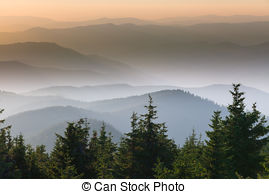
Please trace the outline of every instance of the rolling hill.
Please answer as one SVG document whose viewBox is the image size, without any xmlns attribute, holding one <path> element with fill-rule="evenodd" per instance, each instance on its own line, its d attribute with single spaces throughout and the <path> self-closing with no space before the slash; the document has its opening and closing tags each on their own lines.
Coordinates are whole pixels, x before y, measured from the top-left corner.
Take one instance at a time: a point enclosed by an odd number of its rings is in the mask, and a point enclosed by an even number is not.
<svg viewBox="0 0 269 194">
<path fill-rule="evenodd" d="M 56 84 L 57 85 L 73 84 L 74 85 L 78 84 L 79 86 L 82 82 L 87 83 L 95 83 L 106 82 L 111 80 L 111 78 L 107 77 L 103 74 L 97 73 L 93 71 L 89 70 L 77 70 L 63 69 L 47 67 L 47 68 L 43 67 L 39 67 L 30 65 L 17 61 L 0 61 L 0 86 L 1 90 L 7 90 L 20 92 Z"/>
<path fill-rule="evenodd" d="M 0 75 L 2 90 L 12 90 L 16 86 L 17 91 L 26 90 L 30 90 L 42 87 L 47 87 L 53 85 L 78 85 L 97 84 L 116 83 L 123 82 L 128 83 L 134 80 L 138 80 L 141 82 L 151 79 L 151 76 L 145 76 L 143 72 L 139 71 L 134 68 L 122 63 L 96 55 L 84 55 L 74 50 L 62 47 L 54 43 L 42 42 L 26 42 L 24 43 L 19 43 L 4 45 L 0 45 L 0 66 L 1 70 Z M 8 85 L 12 85 L 12 89 L 4 87 Z"/>
<path fill-rule="evenodd" d="M 5 109 L 3 116 L 8 116 L 16 114 L 21 112 L 38 109 L 47 107 L 56 106 L 68 106 L 81 107 L 86 107 L 88 104 L 84 102 L 72 100 L 60 97 L 54 96 L 35 96 L 37 97 L 31 96 L 25 96 L 10 92 L 0 91 L 0 109 Z"/>
<path fill-rule="evenodd" d="M 57 96 L 75 100 L 91 102 L 89 101 L 95 101 L 116 98 L 120 98 L 132 96 L 137 95 L 141 95 L 147 93 L 164 90 L 171 89 L 178 89 L 174 86 L 134 86 L 126 84 L 111 84 L 109 85 L 98 85 L 78 87 L 68 86 L 57 86 L 39 89 L 24 93 L 22 94 L 29 96 Z"/>
<path fill-rule="evenodd" d="M 71 106 L 79 108 L 84 108 L 88 106 L 89 102 L 100 100 L 115 98 L 120 98 L 137 95 L 141 95 L 146 93 L 158 91 L 166 89 L 174 89 L 177 87 L 169 86 L 133 86 L 125 84 L 115 84 L 113 85 L 97 85 L 80 87 L 66 86 L 58 86 L 40 89 L 20 94 L 11 92 L 0 91 L 0 107 L 5 109 L 4 115 L 11 115 L 26 111 L 55 106 Z M 17 78 L 17 80 L 13 83 L 17 86 L 20 84 L 24 85 L 26 81 L 23 77 L 19 82 Z M 12 84 L 9 82 L 1 82 L 1 84 Z M 35 80 L 29 80 L 39 84 L 41 83 Z M 36 79 L 42 79 L 38 74 Z M 0 81 L 1 79 L 1 74 L 2 70 L 0 73 Z M 27 78 L 28 76 L 23 75 Z M 29 69 L 24 69 L 27 71 Z"/>
<path fill-rule="evenodd" d="M 11 116 L 6 119 L 6 124 L 12 124 L 12 135 L 17 135 L 21 133 L 23 134 L 25 138 L 27 143 L 34 145 L 39 145 L 43 144 L 46 145 L 48 151 L 51 151 L 54 145 L 56 137 L 55 133 L 63 135 L 68 122 L 78 121 L 81 118 L 88 118 L 89 124 L 90 122 L 91 132 L 94 130 L 100 131 L 103 121 L 99 121 L 94 119 L 94 117 L 99 114 L 93 112 L 77 108 L 71 107 L 51 107 L 47 108 L 31 111 L 21 113 Z M 122 134 L 109 124 L 105 123 L 107 132 L 111 133 L 113 137 L 113 142 L 119 142 L 121 135 Z"/>
<path fill-rule="evenodd" d="M 25 42 L 23 43 L 17 43 L 4 45 L 0 45 L 0 60 L 15 60 L 29 64 L 34 66 L 66 69 L 77 70 L 90 70 L 94 72 L 105 73 L 109 72 L 114 74 L 117 70 L 122 73 L 127 71 L 131 73 L 131 70 L 129 66 L 125 64 L 107 59 L 96 55 L 84 55 L 72 49 L 62 47 L 54 43 L 46 42 Z"/>
</svg>

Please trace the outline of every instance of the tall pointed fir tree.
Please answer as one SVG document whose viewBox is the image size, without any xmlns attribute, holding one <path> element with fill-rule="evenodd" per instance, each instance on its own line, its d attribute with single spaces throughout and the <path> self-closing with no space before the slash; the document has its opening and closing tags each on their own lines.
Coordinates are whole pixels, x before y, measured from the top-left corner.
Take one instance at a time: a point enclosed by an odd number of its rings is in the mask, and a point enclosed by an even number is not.
<svg viewBox="0 0 269 194">
<path fill-rule="evenodd" d="M 97 178 L 103 178 L 101 179 L 108 178 L 113 178 L 114 176 L 114 157 L 116 150 L 116 144 L 112 142 L 112 137 L 110 133 L 109 132 L 108 136 L 105 128 L 105 124 L 103 122 L 103 124 L 100 131 L 100 135 L 98 139 L 98 143 L 97 156 L 96 166 Z"/>
<path fill-rule="evenodd" d="M 82 119 L 77 122 L 68 123 L 68 126 L 65 131 L 64 136 L 57 135 L 56 143 L 51 155 L 52 159 L 55 168 L 54 172 L 56 177 L 58 176 L 62 176 L 62 173 L 67 173 L 69 177 L 70 175 L 71 170 L 74 174 L 72 176 L 75 177 L 77 176 L 85 178 L 90 178 L 89 165 L 90 158 L 89 151 L 89 125 L 86 119 Z"/>
<path fill-rule="evenodd" d="M 212 130 L 213 131 L 207 131 L 206 134 L 209 140 L 205 140 L 206 144 L 204 155 L 204 164 L 207 171 L 207 178 L 216 179 L 226 178 L 230 175 L 227 174 L 229 170 L 228 156 L 226 156 L 227 146 L 224 144 L 226 144 L 225 139 L 225 134 L 223 129 L 222 120 L 221 115 L 220 117 L 221 112 L 220 111 L 216 111 L 212 117 L 210 126 Z"/>
<path fill-rule="evenodd" d="M 38 146 L 34 149 L 29 145 L 27 145 L 26 154 L 26 161 L 28 169 L 28 174 L 29 178 L 39 178 L 37 179 L 46 178 L 51 178 L 51 174 L 49 166 L 49 154 L 47 153 L 44 145 Z"/>
<path fill-rule="evenodd" d="M 13 143 L 10 133 L 10 126 L 2 127 L 0 126 L 0 178 L 16 178 L 13 176 L 15 176 L 13 172 L 13 162 L 10 156 L 10 150 L 12 149 Z M 0 120 L 0 125 L 1 125 L 4 124 L 5 120 Z M 0 109 L 0 115 L 2 114 L 4 110 L 2 109 Z"/>
<path fill-rule="evenodd" d="M 131 117 L 131 132 L 126 134 L 127 138 L 122 138 L 115 157 L 115 167 L 116 177 L 119 178 L 127 178 L 136 177 L 138 176 L 135 171 L 136 161 L 134 158 L 135 154 L 137 153 L 136 150 L 140 150 L 142 149 L 140 144 L 141 140 L 138 139 L 141 138 L 141 128 L 138 128 L 138 122 L 139 116 L 138 118 L 137 113 L 133 113 Z"/>
<path fill-rule="evenodd" d="M 201 139 L 201 134 L 198 140 L 196 133 L 193 129 L 192 134 L 192 135 L 191 135 L 187 138 L 186 139 L 185 143 L 182 148 L 180 148 L 175 161 L 174 163 L 173 174 L 173 178 L 194 179 L 205 178 L 206 174 L 205 169 L 203 165 L 203 159 L 204 145 Z"/>
<path fill-rule="evenodd" d="M 261 171 L 262 167 L 261 163 L 264 159 L 260 153 L 262 148 L 266 145 L 268 141 L 268 137 L 265 136 L 269 133 L 269 128 L 266 124 L 265 118 L 256 108 L 256 104 L 253 105 L 251 112 L 245 111 L 244 96 L 243 98 L 244 93 L 239 91 L 240 84 L 233 84 L 233 91 L 230 91 L 233 97 L 233 103 L 230 105 L 228 107 L 229 114 L 223 122 L 226 139 L 227 147 L 228 145 L 227 155 L 230 160 L 231 168 L 230 178 L 237 178 L 236 174 L 244 178 L 250 177 L 251 178 L 256 178 L 259 171 Z"/>
<path fill-rule="evenodd" d="M 22 135 L 20 133 L 20 135 L 14 138 L 14 142 L 13 146 L 11 150 L 11 157 L 14 162 L 14 169 L 19 173 L 19 177 L 22 178 L 30 178 L 29 175 L 28 167 L 26 159 L 26 152 L 27 148 L 24 142 L 24 139 Z"/>
<path fill-rule="evenodd" d="M 98 178 L 98 173 L 96 167 L 98 165 L 96 165 L 98 158 L 98 151 L 99 147 L 98 140 L 98 134 L 96 130 L 93 130 L 92 137 L 90 138 L 89 147 L 89 153 L 90 157 L 89 158 L 89 162 L 88 166 L 89 172 L 90 173 L 89 176 L 93 178 Z"/>
<path fill-rule="evenodd" d="M 154 178 L 154 169 L 158 160 L 166 165 L 166 167 L 171 169 L 174 158 L 176 150 L 176 146 L 172 140 L 167 137 L 167 130 L 164 123 L 157 123 L 154 121 L 158 118 L 157 115 L 156 106 L 153 105 L 153 101 L 151 96 L 149 94 L 149 105 L 145 106 L 147 110 L 146 114 L 141 115 L 139 119 L 133 114 L 132 121 L 132 131 L 126 134 L 126 138 L 123 139 L 121 145 L 119 149 L 123 155 L 117 158 L 128 158 L 127 162 L 130 164 L 121 164 L 128 169 L 121 169 L 126 173 L 128 173 L 124 175 L 129 178 Z"/>
<path fill-rule="evenodd" d="M 168 169 L 172 168 L 172 165 L 175 158 L 175 154 L 177 151 L 176 146 L 173 140 L 169 139 L 167 133 L 167 129 L 164 123 L 159 123 L 153 122 L 158 118 L 157 115 L 156 106 L 153 105 L 153 101 L 151 96 L 149 94 L 149 104 L 145 108 L 147 109 L 147 113 L 140 116 L 142 117 L 139 122 L 139 127 L 141 127 L 144 134 L 143 136 L 143 149 L 142 156 L 145 158 L 142 166 L 141 167 L 141 171 L 143 171 L 145 177 L 150 178 L 154 178 L 154 169 L 158 161 L 162 162 Z"/>
</svg>

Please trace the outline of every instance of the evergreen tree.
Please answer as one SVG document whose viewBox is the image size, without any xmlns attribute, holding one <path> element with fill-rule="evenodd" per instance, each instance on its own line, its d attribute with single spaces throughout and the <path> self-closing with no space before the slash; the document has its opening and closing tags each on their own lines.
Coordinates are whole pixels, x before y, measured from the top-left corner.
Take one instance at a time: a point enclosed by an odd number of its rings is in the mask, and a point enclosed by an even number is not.
<svg viewBox="0 0 269 194">
<path fill-rule="evenodd" d="M 142 114 L 138 120 L 136 114 L 133 114 L 131 123 L 132 131 L 126 134 L 126 138 L 123 138 L 119 149 L 120 153 L 117 157 L 117 165 L 121 167 L 121 172 L 125 172 L 125 177 L 132 178 L 154 178 L 154 169 L 158 159 L 165 164 L 166 168 L 171 168 L 174 160 L 174 156 L 176 151 L 176 146 L 172 140 L 168 139 L 167 134 L 167 130 L 164 123 L 158 123 L 154 122 L 157 118 L 156 106 L 153 106 L 153 101 L 151 96 L 149 94 L 149 105 L 144 107 L 147 109 L 147 113 L 143 115 Z"/>
<path fill-rule="evenodd" d="M 38 165 L 37 156 L 36 158 L 35 150 L 31 147 L 33 146 L 27 145 L 26 148 L 26 152 L 25 157 L 28 173 L 28 177 L 35 178 L 40 178 L 41 176 Z"/>
<path fill-rule="evenodd" d="M 66 159 L 66 164 L 64 169 L 61 169 L 60 177 L 56 177 L 58 178 L 65 179 L 79 179 L 83 178 L 83 176 L 85 175 L 81 174 L 78 173 L 76 168 L 74 164 L 73 166 L 71 163 L 72 160 L 69 158 Z"/>
<path fill-rule="evenodd" d="M 69 122 L 63 137 L 57 134 L 57 138 L 56 143 L 54 149 L 52 153 L 52 161 L 53 159 L 55 169 L 54 172 L 56 176 L 62 176 L 62 172 L 66 169 L 70 170 L 74 167 L 76 172 L 78 173 L 73 176 L 81 176 L 84 178 L 88 178 L 89 168 L 88 169 L 89 161 L 89 125 L 86 119 L 81 119 L 76 123 L 74 122 L 70 123 Z M 71 169 L 70 164 L 73 167 Z"/>
<path fill-rule="evenodd" d="M 261 152 L 261 154 L 264 158 L 264 161 L 262 162 L 263 170 L 259 172 L 258 177 L 259 178 L 268 179 L 269 177 L 269 144 L 267 143 L 263 148 Z"/>
<path fill-rule="evenodd" d="M 98 174 L 96 166 L 97 164 L 96 165 L 98 158 L 98 152 L 99 148 L 98 141 L 98 134 L 96 130 L 94 130 L 90 139 L 89 146 L 89 156 L 90 154 L 88 167 L 89 169 L 89 177 L 96 178 L 98 178 Z"/>
<path fill-rule="evenodd" d="M 234 85 L 233 84 L 234 88 L 231 92 L 233 99 L 233 103 L 230 105 L 228 107 L 229 114 L 223 122 L 224 126 L 224 130 L 228 147 L 227 151 L 227 155 L 230 160 L 231 172 L 230 178 L 236 178 L 236 173 L 245 178 L 249 177 L 252 178 L 256 178 L 258 173 L 258 172 L 262 170 L 262 166 L 261 164 L 264 158 L 260 153 L 262 148 L 266 145 L 268 141 L 268 137 L 266 137 L 269 131 L 269 127 L 265 126 L 266 122 L 265 118 L 256 108 L 256 104 L 254 104 L 252 108 L 252 112 L 245 111 L 244 96 L 243 98 L 244 93 L 239 91 L 240 84 Z"/>
<path fill-rule="evenodd" d="M 98 178 L 103 178 L 101 179 L 108 178 L 113 178 L 114 174 L 114 156 L 116 149 L 116 144 L 113 143 L 111 134 L 106 135 L 106 132 L 104 122 L 101 128 L 100 135 L 98 139 L 97 162 L 96 160 L 96 170 Z"/>
<path fill-rule="evenodd" d="M 13 144 L 12 139 L 10 134 L 10 130 L 11 126 L 7 126 L 7 127 L 0 128 L 0 178 L 15 178 L 14 175 L 15 177 L 13 170 L 13 162 L 10 156 L 10 151 L 12 148 Z M 4 124 L 5 120 L 0 120 L 0 125 L 3 124 Z M 1 110 L 0 108 L 0 114 L 2 114 L 4 110 Z"/>
<path fill-rule="evenodd" d="M 185 143 L 183 147 L 179 149 L 179 152 L 176 159 L 174 163 L 173 173 L 173 177 L 175 178 L 186 179 L 192 179 L 205 178 L 206 174 L 206 170 L 203 166 L 202 157 L 204 150 L 204 145 L 202 141 L 201 140 L 201 135 L 199 139 L 195 136 L 197 136 L 194 130 L 193 129 L 192 135 L 186 139 Z"/>
<path fill-rule="evenodd" d="M 264 162 L 262 162 L 263 170 L 258 173 L 258 178 L 263 179 L 269 179 L 269 155 L 267 154 L 263 155 L 265 158 Z"/>
<path fill-rule="evenodd" d="M 45 147 L 44 145 L 38 146 L 34 149 L 29 145 L 28 144 L 26 151 L 26 161 L 28 168 L 28 174 L 29 178 L 49 178 L 51 177 L 51 173 L 49 167 L 49 156 L 46 152 Z"/>
<path fill-rule="evenodd" d="M 116 154 L 115 166 L 116 168 L 116 174 L 117 178 L 127 178 L 136 177 L 138 176 L 135 171 L 135 166 L 137 166 L 137 163 L 134 156 L 138 153 L 137 150 L 142 150 L 142 146 L 138 143 L 142 142 L 141 138 L 141 128 L 138 128 L 138 122 L 139 118 L 137 115 L 137 113 L 133 113 L 131 117 L 131 132 L 126 134 L 127 137 L 121 139 L 120 145 Z"/>
<path fill-rule="evenodd" d="M 52 152 L 50 156 L 50 163 L 49 167 L 51 171 L 51 177 L 53 178 L 57 178 L 62 176 L 62 172 L 66 167 L 69 161 L 67 161 L 67 157 L 65 153 L 64 154 L 63 143 L 60 139 L 61 138 L 56 138 L 56 141 Z"/>
<path fill-rule="evenodd" d="M 156 165 L 155 163 L 155 168 L 153 169 L 154 173 L 154 178 L 159 179 L 170 179 L 174 178 L 173 174 L 173 170 L 167 168 L 165 164 L 158 159 Z"/>
<path fill-rule="evenodd" d="M 207 177 L 213 179 L 218 179 L 225 178 L 228 176 L 227 172 L 229 172 L 229 165 L 226 154 L 226 148 L 227 148 L 225 140 L 225 134 L 223 129 L 222 120 L 220 116 L 221 112 L 220 111 L 216 111 L 213 116 L 211 120 L 211 124 L 209 126 L 214 130 L 212 131 L 207 131 L 206 134 L 209 140 L 206 140 L 206 144 L 204 156 L 204 162 L 207 172 Z"/>
<path fill-rule="evenodd" d="M 28 170 L 28 167 L 26 159 L 26 152 L 27 148 L 24 142 L 24 139 L 22 135 L 20 133 L 20 135 L 14 138 L 14 143 L 11 150 L 11 157 L 14 162 L 14 166 L 13 167 L 19 174 L 17 178 L 31 178 Z"/>
</svg>

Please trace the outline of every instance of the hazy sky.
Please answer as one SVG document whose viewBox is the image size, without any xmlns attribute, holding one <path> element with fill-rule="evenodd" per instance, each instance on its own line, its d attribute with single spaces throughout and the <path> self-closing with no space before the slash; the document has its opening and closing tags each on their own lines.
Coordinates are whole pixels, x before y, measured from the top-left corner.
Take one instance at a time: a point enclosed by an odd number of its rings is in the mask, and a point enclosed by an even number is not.
<svg viewBox="0 0 269 194">
<path fill-rule="evenodd" d="M 98 18 L 99 17 L 135 17 L 152 19 L 156 18 L 182 16 L 194 16 L 211 14 L 224 15 L 244 14 L 259 15 L 269 15 L 269 0 L 0 0 L 0 15 L 5 16 L 15 15 L 18 16 L 24 15 L 31 16 L 38 16 L 51 18 L 61 20 Z"/>
</svg>

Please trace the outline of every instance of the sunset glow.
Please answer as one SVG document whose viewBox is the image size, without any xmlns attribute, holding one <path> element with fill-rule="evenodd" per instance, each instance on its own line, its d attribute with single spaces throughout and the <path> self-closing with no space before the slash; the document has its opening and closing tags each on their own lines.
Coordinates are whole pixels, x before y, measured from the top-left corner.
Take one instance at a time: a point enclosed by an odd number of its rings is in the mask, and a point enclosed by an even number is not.
<svg viewBox="0 0 269 194">
<path fill-rule="evenodd" d="M 144 19 L 154 19 L 166 17 L 187 16 L 194 16 L 214 14 L 219 15 L 269 15 L 269 0 L 239 0 L 235 1 L 229 0 L 224 1 L 202 0 L 145 0 L 146 1 L 138 0 L 134 1 L 134 0 L 81 0 L 77 1 L 73 0 L 48 0 L 44 1 L 40 0 L 0 0 L 0 15 L 3 16 L 32 16 L 45 17 L 60 20 L 65 20 L 92 19 L 102 17 L 136 17 Z"/>
</svg>

